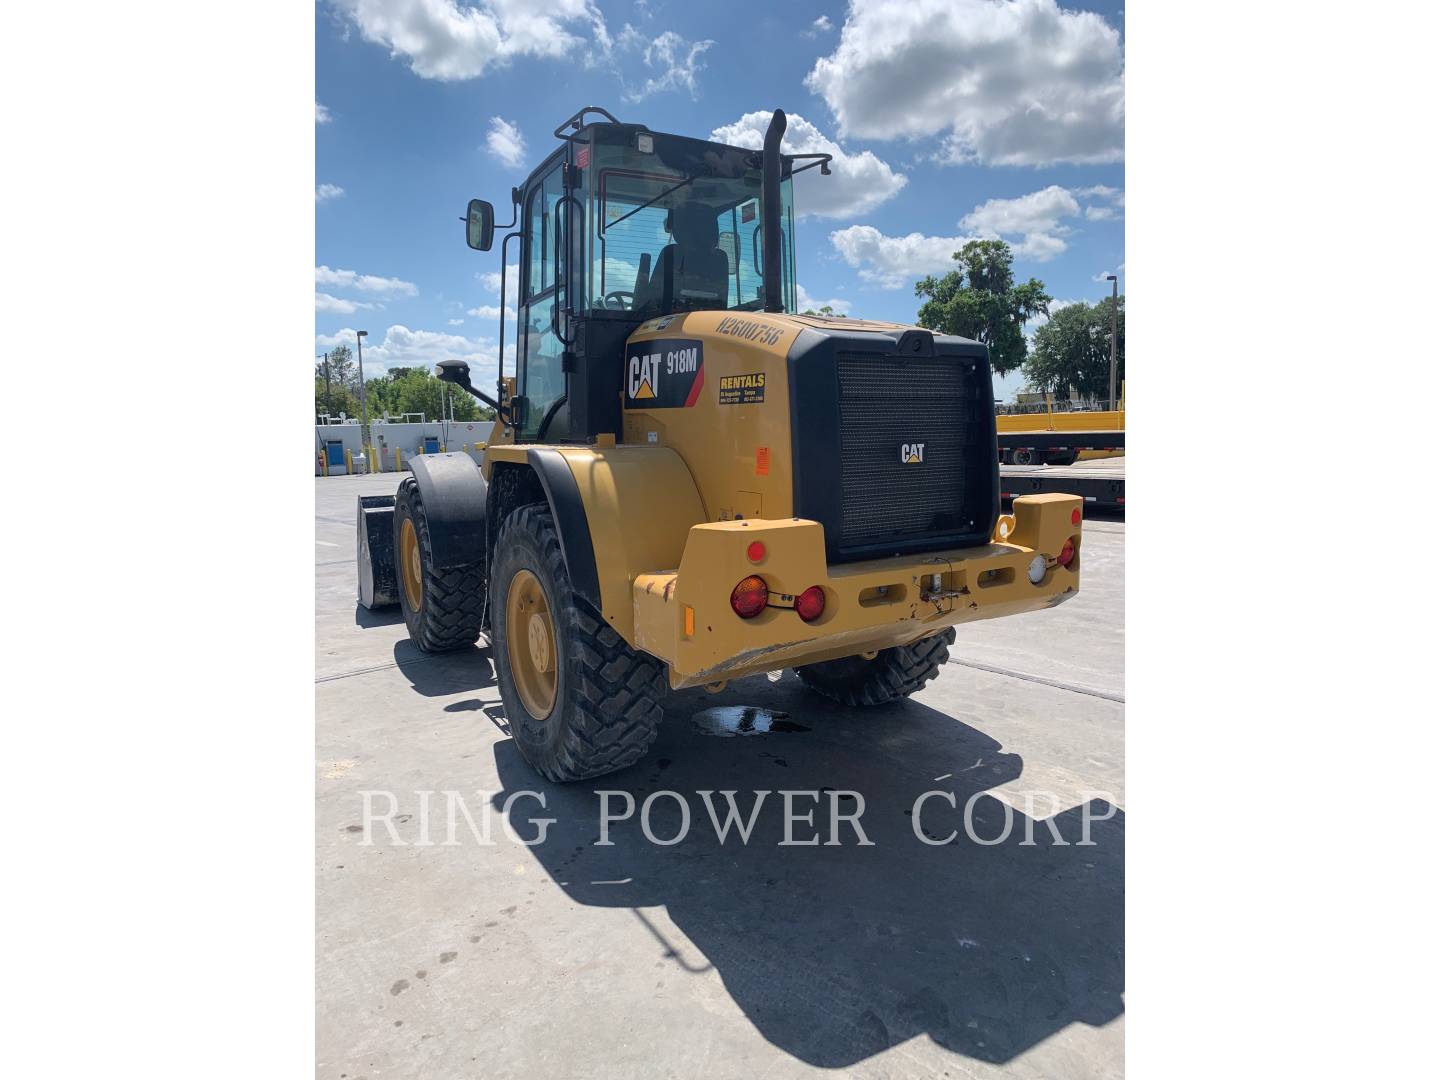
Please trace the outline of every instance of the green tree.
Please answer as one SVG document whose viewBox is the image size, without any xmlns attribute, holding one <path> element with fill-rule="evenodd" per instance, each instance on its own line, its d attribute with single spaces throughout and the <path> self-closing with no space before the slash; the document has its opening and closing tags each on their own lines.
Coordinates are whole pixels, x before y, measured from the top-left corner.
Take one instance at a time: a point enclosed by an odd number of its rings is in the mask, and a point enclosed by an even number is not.
<svg viewBox="0 0 1440 1080">
<path fill-rule="evenodd" d="M 831 305 L 822 305 L 818 311 L 812 309 L 808 309 L 801 314 L 811 316 L 820 316 L 838 318 L 848 318 L 845 314 L 836 312 Z"/>
<path fill-rule="evenodd" d="M 358 395 L 359 387 L 359 375 L 352 350 L 345 344 L 340 344 L 325 354 L 325 360 L 316 360 L 316 377 L 322 380 L 322 386 L 326 375 L 326 364 L 328 360 L 329 378 L 332 389 L 339 387 L 347 388 Z"/>
<path fill-rule="evenodd" d="M 952 256 L 959 268 L 939 278 L 930 275 L 915 285 L 915 296 L 926 298 L 918 312 L 917 324 L 934 331 L 968 337 L 988 346 L 993 370 L 1001 376 L 1019 367 L 1028 356 L 1023 324 L 1035 316 L 1047 313 L 1051 298 L 1040 281 L 1035 278 L 1016 286 L 1012 270 L 1013 257 L 1008 244 L 1000 240 L 971 240 Z"/>
<path fill-rule="evenodd" d="M 1084 396 L 1108 400 L 1111 321 L 1111 301 L 1107 299 L 1094 304 L 1079 303 L 1061 308 L 1036 332 L 1034 345 L 1023 369 L 1029 385 L 1036 390 L 1064 394 L 1072 386 Z M 1116 344 L 1116 394 L 1118 399 L 1124 374 L 1125 331 L 1123 294 L 1118 300 Z"/>
<path fill-rule="evenodd" d="M 360 406 L 358 396 L 347 387 L 335 383 L 333 378 L 328 393 L 323 375 L 315 378 L 315 414 L 319 416 L 327 413 L 337 416 L 343 413 L 348 416 L 358 418 L 360 414 Z"/>
<path fill-rule="evenodd" d="M 452 405 L 455 421 L 473 421 L 485 418 L 477 400 L 462 390 L 443 383 L 426 368 L 397 367 L 389 369 L 386 375 L 369 379 L 366 383 L 367 401 L 372 417 L 385 414 L 423 413 L 428 420 L 449 419 Z"/>
</svg>

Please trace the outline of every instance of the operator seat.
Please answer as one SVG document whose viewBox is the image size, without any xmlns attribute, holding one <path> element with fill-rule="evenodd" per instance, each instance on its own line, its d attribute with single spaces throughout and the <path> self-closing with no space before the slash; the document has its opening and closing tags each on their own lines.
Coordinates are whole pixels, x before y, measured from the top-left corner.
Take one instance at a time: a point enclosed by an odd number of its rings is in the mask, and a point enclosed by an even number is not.
<svg viewBox="0 0 1440 1080">
<path fill-rule="evenodd" d="M 657 302 L 663 312 L 674 311 L 677 305 L 682 309 L 722 308 L 726 306 L 731 271 L 725 253 L 718 248 L 718 221 L 714 210 L 701 203 L 684 203 L 667 212 L 665 227 L 675 241 L 662 248 L 643 294 L 636 297 L 636 307 L 645 302 Z"/>
</svg>

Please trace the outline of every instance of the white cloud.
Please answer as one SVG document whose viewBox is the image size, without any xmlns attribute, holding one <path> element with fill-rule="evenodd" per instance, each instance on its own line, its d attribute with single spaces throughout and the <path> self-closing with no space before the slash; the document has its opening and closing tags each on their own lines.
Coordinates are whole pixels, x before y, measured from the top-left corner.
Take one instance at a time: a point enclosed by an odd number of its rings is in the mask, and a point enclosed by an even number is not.
<svg viewBox="0 0 1440 1080">
<path fill-rule="evenodd" d="M 1090 205 L 1085 206 L 1084 215 L 1087 220 L 1097 221 L 1114 219 L 1124 210 L 1125 198 L 1123 190 L 1104 185 L 1097 185 L 1089 187 L 1073 189 L 1072 194 L 1087 201 L 1097 200 Z"/>
<path fill-rule="evenodd" d="M 861 279 L 887 289 L 894 289 L 909 285 L 926 274 L 941 273 L 954 269 L 952 255 L 960 250 L 972 236 L 935 237 L 913 232 L 904 236 L 886 236 L 870 225 L 856 225 L 830 233 L 832 244 L 847 264 L 857 269 Z"/>
<path fill-rule="evenodd" d="M 316 192 L 316 202 L 322 202 L 343 196 L 344 190 L 342 187 L 327 183 L 317 185 Z"/>
<path fill-rule="evenodd" d="M 584 41 L 567 27 L 587 22 L 602 49 L 608 49 L 609 40 L 602 15 L 590 0 L 491 0 L 484 6 L 461 5 L 454 0 L 332 0 L 368 41 L 388 47 L 392 56 L 405 59 L 414 73 L 424 78 L 446 81 L 473 79 L 516 56 L 564 57 Z"/>
<path fill-rule="evenodd" d="M 805 31 L 805 36 L 811 38 L 817 37 L 820 33 L 827 32 L 833 29 L 833 24 L 827 15 L 821 15 L 813 21 L 809 30 Z"/>
<path fill-rule="evenodd" d="M 625 86 L 622 95 L 627 102 L 638 102 L 660 92 L 685 89 L 694 100 L 698 95 L 697 76 L 706 69 L 701 57 L 715 42 L 711 40 L 689 41 L 669 29 L 647 43 L 642 35 L 627 23 L 615 44 L 623 51 L 643 51 L 641 61 L 643 70 L 657 72 L 638 86 Z M 626 81 L 621 75 L 622 87 Z"/>
<path fill-rule="evenodd" d="M 502 309 L 497 305 L 482 305 L 466 311 L 466 315 L 486 320 L 499 320 Z M 506 320 L 513 325 L 516 315 L 515 310 L 507 305 L 504 309 Z"/>
<path fill-rule="evenodd" d="M 797 215 L 836 218 L 854 217 L 867 212 L 891 198 L 905 186 L 907 179 L 870 151 L 848 152 L 839 144 L 825 137 L 815 125 L 798 114 L 789 114 L 782 148 L 785 153 L 829 153 L 834 155 L 829 176 L 822 176 L 817 166 L 795 178 Z M 712 141 L 760 150 L 772 113 L 757 111 L 746 114 L 734 123 L 711 131 Z"/>
<path fill-rule="evenodd" d="M 388 278 L 365 274 L 359 274 L 353 270 L 335 269 L 322 265 L 315 268 L 315 284 L 341 289 L 390 296 L 394 295 L 415 296 L 419 293 L 415 284 L 396 278 Z"/>
<path fill-rule="evenodd" d="M 838 120 L 842 136 L 880 138 L 944 136 L 940 161 L 1017 165 L 1109 162 L 1124 157 L 1124 67 L 1119 33 L 1097 14 L 1062 10 L 1054 0 L 853 0 L 834 53 L 818 60 L 806 80 L 807 87 L 824 98 Z"/>
<path fill-rule="evenodd" d="M 465 321 L 464 318 L 452 318 L 448 320 L 448 325 L 453 326 L 458 326 L 463 325 Z"/>
<path fill-rule="evenodd" d="M 797 290 L 798 310 L 802 311 L 811 310 L 819 311 L 822 307 L 830 307 L 835 313 L 844 315 L 849 313 L 852 306 L 850 302 L 841 298 L 823 299 L 812 297 L 803 286 L 797 283 Z"/>
<path fill-rule="evenodd" d="M 1030 194 L 1010 199 L 989 199 L 961 220 L 962 226 L 993 235 L 1053 231 L 1062 217 L 1075 216 L 1080 212 L 1078 202 L 1070 191 L 1055 184 Z"/>
<path fill-rule="evenodd" d="M 526 156 L 526 146 L 524 138 L 516 125 L 498 116 L 493 116 L 490 121 L 490 128 L 486 138 L 486 144 L 490 153 L 508 167 L 514 168 L 524 164 Z"/>
<path fill-rule="evenodd" d="M 1072 192 L 1056 184 L 1042 190 L 1012 199 L 990 199 L 960 220 L 961 227 L 971 230 L 981 237 L 1007 239 L 1016 257 L 1043 262 L 1063 253 L 1067 247 L 1064 237 L 1073 230 L 1061 223 L 1063 218 L 1079 216 L 1081 207 Z"/>
<path fill-rule="evenodd" d="M 316 124 L 325 124 L 331 122 L 332 117 L 327 107 L 317 101 L 315 103 L 316 114 L 315 119 Z"/>
<path fill-rule="evenodd" d="M 316 291 L 315 296 L 315 310 L 318 312 L 338 314 L 352 314 L 360 309 L 370 309 L 376 306 L 372 304 L 336 297 L 327 293 Z"/>
<path fill-rule="evenodd" d="M 505 277 L 506 294 L 503 301 L 508 309 L 513 309 L 518 303 L 519 268 L 518 264 L 508 264 Z M 497 272 L 484 272 L 475 274 L 477 279 L 485 289 L 498 299 L 501 286 L 501 274 Z"/>
<path fill-rule="evenodd" d="M 967 233 L 950 237 L 927 236 L 917 232 L 899 237 L 887 236 L 868 224 L 831 232 L 831 243 L 850 266 L 858 268 L 862 279 L 885 288 L 900 288 L 928 274 L 954 270 L 952 255 L 973 239 L 1004 239 L 1017 260 L 1047 262 L 1068 250 L 1067 237 L 1075 231 L 1065 220 L 1081 217 L 1080 197 L 1102 197 L 1123 204 L 1123 192 L 1110 188 L 1071 189 L 1053 185 L 1020 197 L 991 199 L 977 206 L 957 223 Z"/>
<path fill-rule="evenodd" d="M 469 364 L 473 384 L 488 392 L 496 377 L 497 350 L 494 339 L 465 337 L 461 335 L 425 330 L 413 330 L 403 325 L 391 325 L 379 343 L 368 336 L 363 350 L 366 378 L 378 377 L 391 367 L 422 367 L 433 371 L 434 365 L 444 359 L 463 359 Z M 344 328 L 333 335 L 316 335 L 317 352 L 330 349 L 342 343 L 355 347 L 355 329 Z M 513 349 L 506 349 L 507 369 L 513 371 Z"/>
<path fill-rule="evenodd" d="M 1048 322 L 1051 317 L 1063 308 L 1086 302 L 1072 299 L 1052 299 L 1049 303 L 1049 314 L 1039 314 L 1024 323 L 1024 331 L 1027 337 L 1033 339 L 1035 331 Z"/>
</svg>

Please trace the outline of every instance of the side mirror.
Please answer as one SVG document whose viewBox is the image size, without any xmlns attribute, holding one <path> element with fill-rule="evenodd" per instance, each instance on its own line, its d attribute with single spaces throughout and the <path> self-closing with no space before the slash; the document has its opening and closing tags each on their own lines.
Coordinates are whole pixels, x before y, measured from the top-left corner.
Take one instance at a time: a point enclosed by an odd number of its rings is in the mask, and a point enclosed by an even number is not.
<svg viewBox="0 0 1440 1080">
<path fill-rule="evenodd" d="M 488 201 L 473 199 L 468 202 L 466 219 L 466 243 L 472 250 L 487 251 L 492 247 L 495 221 L 493 207 Z"/>
<path fill-rule="evenodd" d="M 470 375 L 467 361 L 456 359 L 450 359 L 439 362 L 436 366 L 435 375 L 443 382 L 451 383 L 466 389 L 470 384 Z"/>
</svg>

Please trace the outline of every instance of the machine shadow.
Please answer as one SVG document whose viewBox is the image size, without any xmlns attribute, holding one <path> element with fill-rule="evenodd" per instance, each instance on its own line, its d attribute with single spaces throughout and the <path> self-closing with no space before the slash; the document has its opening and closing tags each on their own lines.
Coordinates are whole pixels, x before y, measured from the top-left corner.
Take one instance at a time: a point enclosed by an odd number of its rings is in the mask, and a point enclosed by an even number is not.
<svg viewBox="0 0 1440 1080">
<path fill-rule="evenodd" d="M 358 603 L 355 606 L 355 625 L 365 629 L 395 625 L 403 623 L 403 615 L 398 606 L 383 609 L 371 610 Z"/>
<path fill-rule="evenodd" d="M 395 663 L 415 692 L 428 697 L 442 697 L 495 686 L 495 677 L 488 644 L 481 644 L 447 653 L 427 654 L 420 651 L 407 638 L 395 643 L 392 651 Z"/>
<path fill-rule="evenodd" d="M 987 791 L 1022 777 L 1022 761 L 977 729 L 914 701 L 869 711 L 820 708 L 789 675 L 780 684 L 745 679 L 717 699 L 698 691 L 674 694 L 660 736 L 646 761 L 620 773 L 573 785 L 546 784 L 527 766 L 509 740 L 495 745 L 501 804 L 512 790 L 545 791 L 549 836 L 530 850 L 571 899 L 587 905 L 631 908 L 655 940 L 655 957 L 693 974 L 715 969 L 735 1001 L 767 1041 L 811 1066 L 842 1068 L 922 1034 L 955 1053 L 995 1064 L 1007 1061 L 1074 1022 L 1102 1026 L 1123 1013 L 1123 811 L 1100 798 L 1044 821 L 1030 818 Z M 873 846 L 860 846 L 851 827 L 841 822 L 835 846 L 783 846 L 784 816 L 779 790 L 859 792 L 866 802 L 861 823 Z M 789 733 L 724 739 L 704 734 L 692 716 L 733 700 L 805 719 Z M 655 846 L 641 832 L 640 806 L 660 789 L 677 792 L 689 804 L 690 832 L 673 846 Z M 722 845 L 698 791 L 711 791 L 724 820 L 723 790 L 734 790 L 743 821 L 759 790 L 771 790 L 745 846 L 733 830 Z M 636 817 L 610 825 L 611 846 L 596 846 L 602 790 L 627 792 L 635 799 Z M 651 804 L 650 831 L 661 840 L 677 836 L 683 823 L 679 801 L 667 794 Z M 928 791 L 953 792 L 957 807 L 933 797 L 921 809 L 923 831 L 934 840 L 959 835 L 941 847 L 924 844 L 912 829 L 916 798 Z M 1012 826 L 1008 839 L 989 847 L 967 839 L 962 820 L 965 803 L 975 794 L 974 833 L 987 841 L 1002 834 L 1008 810 Z M 816 830 L 797 823 L 793 837 L 831 839 L 828 794 L 815 813 Z M 643 908 L 661 905 L 692 945 L 670 941 Z M 1080 846 L 1088 810 L 1091 846 Z M 518 820 L 516 831 L 534 837 L 532 826 Z M 796 797 L 797 814 L 817 805 Z M 857 803 L 836 798 L 842 814 Z"/>
</svg>

